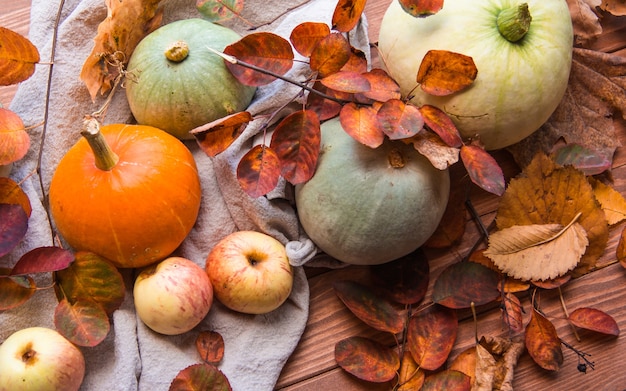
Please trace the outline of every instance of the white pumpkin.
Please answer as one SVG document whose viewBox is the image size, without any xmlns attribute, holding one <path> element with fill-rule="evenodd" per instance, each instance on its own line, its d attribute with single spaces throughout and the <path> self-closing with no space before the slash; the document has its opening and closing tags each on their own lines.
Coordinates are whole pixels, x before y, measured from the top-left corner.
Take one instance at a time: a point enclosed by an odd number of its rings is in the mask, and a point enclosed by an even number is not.
<svg viewBox="0 0 626 391">
<path fill-rule="evenodd" d="M 498 24 L 499 15 L 517 14 L 524 2 L 512 0 L 445 0 L 442 10 L 432 16 L 417 18 L 404 11 L 398 1 L 393 0 L 382 19 L 378 44 L 381 57 L 389 74 L 398 82 L 404 95 L 413 94 L 412 102 L 419 106 L 430 103 L 449 114 L 465 138 L 478 136 L 488 150 L 500 149 L 518 142 L 538 129 L 550 116 L 561 101 L 567 87 L 572 59 L 573 35 L 571 18 L 566 0 L 529 0 L 525 1 L 531 20 L 527 31 L 518 41 L 510 42 L 500 31 Z M 416 76 L 423 58 L 429 50 L 445 50 L 471 56 L 478 70 L 477 78 L 469 88 L 445 97 L 430 96 L 417 87 Z M 513 29 L 509 20 L 502 29 L 505 35 Z"/>
</svg>

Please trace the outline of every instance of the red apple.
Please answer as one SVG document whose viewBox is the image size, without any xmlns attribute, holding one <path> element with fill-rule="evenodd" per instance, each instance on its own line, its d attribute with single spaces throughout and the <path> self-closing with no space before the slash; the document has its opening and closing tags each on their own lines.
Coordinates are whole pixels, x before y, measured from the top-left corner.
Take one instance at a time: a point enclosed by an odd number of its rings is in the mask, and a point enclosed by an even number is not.
<svg viewBox="0 0 626 391">
<path fill-rule="evenodd" d="M 209 279 L 202 267 L 190 260 L 180 257 L 170 257 L 160 262 L 142 270 L 135 280 L 133 293 L 136 311 L 140 319 L 150 328 L 159 333 L 169 335 L 176 335 L 184 333 L 190 330 L 200 323 L 207 315 L 211 307 L 213 299 L 213 290 Z"/>
<path fill-rule="evenodd" d="M 28 390 L 47 391 L 74 391 L 79 389 L 83 381 L 85 372 L 85 362 L 82 352 L 68 340 L 55 330 L 43 327 L 29 327 L 17 331 L 9 336 L 0 346 L 0 391 L 24 391 Z"/>
<path fill-rule="evenodd" d="M 231 234 L 222 239 L 211 251 L 207 257 L 205 269 L 213 285 L 216 298 L 227 307 L 238 312 L 253 314 L 261 314 L 270 312 L 281 306 L 291 293 L 293 282 L 293 271 L 286 254 L 285 246 L 273 237 L 263 233 L 252 231 L 239 231 Z"/>
</svg>

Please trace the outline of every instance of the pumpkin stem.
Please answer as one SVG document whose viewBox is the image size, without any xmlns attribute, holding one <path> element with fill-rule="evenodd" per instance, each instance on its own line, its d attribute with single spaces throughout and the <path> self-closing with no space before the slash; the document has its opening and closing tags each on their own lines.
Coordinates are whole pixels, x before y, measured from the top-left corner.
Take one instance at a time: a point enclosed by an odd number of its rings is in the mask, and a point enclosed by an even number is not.
<svg viewBox="0 0 626 391">
<path fill-rule="evenodd" d="M 176 41 L 169 46 L 164 52 L 165 57 L 169 60 L 175 62 L 181 62 L 186 59 L 189 53 L 189 47 L 187 43 L 183 41 Z"/>
<path fill-rule="evenodd" d="M 522 39 L 528 31 L 532 20 L 527 3 L 522 4 L 517 6 L 504 9 L 498 14 L 496 22 L 500 33 L 504 38 L 511 42 L 516 42 Z"/>
<path fill-rule="evenodd" d="M 388 157 L 388 161 L 392 168 L 400 168 L 404 167 L 406 163 L 403 155 L 401 151 L 397 148 L 392 148 L 389 152 Z"/>
<path fill-rule="evenodd" d="M 112 150 L 106 141 L 100 130 L 100 123 L 94 118 L 85 118 L 84 125 L 81 135 L 86 139 L 94 154 L 96 167 L 102 170 L 107 171 L 111 170 L 117 163 L 119 159 L 118 155 Z"/>
</svg>

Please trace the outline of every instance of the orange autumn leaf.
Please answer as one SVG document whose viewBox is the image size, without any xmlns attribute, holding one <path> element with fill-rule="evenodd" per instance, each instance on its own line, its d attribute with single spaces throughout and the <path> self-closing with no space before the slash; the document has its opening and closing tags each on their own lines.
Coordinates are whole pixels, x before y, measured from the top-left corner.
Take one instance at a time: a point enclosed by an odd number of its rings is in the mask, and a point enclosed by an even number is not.
<svg viewBox="0 0 626 391">
<path fill-rule="evenodd" d="M 554 326 L 549 320 L 536 310 L 533 309 L 530 322 L 526 327 L 525 334 L 525 345 L 527 350 L 534 362 L 544 369 L 551 371 L 557 371 L 563 362 L 563 353 L 561 347 L 561 342 Z"/>
<path fill-rule="evenodd" d="M 616 16 L 626 16 L 626 2 L 623 0 L 603 0 L 600 8 L 605 11 L 610 13 Z"/>
<path fill-rule="evenodd" d="M 314 49 L 321 40 L 330 34 L 330 29 L 327 24 L 318 22 L 303 22 L 296 26 L 292 31 L 290 35 L 290 40 L 295 50 L 306 58 L 311 55 Z"/>
<path fill-rule="evenodd" d="M 0 267 L 0 292 L 3 292 L 0 296 L 0 311 L 3 311 L 18 307 L 30 299 L 38 289 L 33 278 L 27 275 L 23 276 L 10 276 L 11 269 Z"/>
<path fill-rule="evenodd" d="M 262 145 L 256 145 L 245 154 L 241 159 L 237 168 L 237 178 L 242 189 L 250 196 L 254 198 L 265 195 L 277 186 L 280 175 L 280 161 L 278 155 L 269 147 Z"/>
<path fill-rule="evenodd" d="M 307 97 L 306 108 L 313 111 L 318 115 L 320 122 L 322 122 L 335 117 L 338 116 L 342 108 L 342 104 L 335 100 L 328 99 L 320 94 L 314 93 L 309 93 Z M 337 99 L 342 99 L 343 95 L 348 95 L 327 88 L 318 81 L 312 86 L 315 90 Z"/>
<path fill-rule="evenodd" d="M 357 141 L 371 148 L 376 148 L 382 144 L 384 140 L 384 134 L 378 123 L 377 116 L 377 110 L 370 106 L 362 106 L 351 102 L 342 107 L 340 113 L 340 121 L 343 128 L 347 133 Z"/>
<path fill-rule="evenodd" d="M 404 11 L 415 17 L 426 17 L 434 14 L 440 11 L 443 6 L 444 0 L 399 0 L 400 5 Z"/>
<path fill-rule="evenodd" d="M 419 109 L 426 125 L 442 139 L 449 146 L 457 148 L 463 144 L 460 134 L 454 123 L 448 115 L 440 109 L 431 105 L 422 105 Z"/>
<path fill-rule="evenodd" d="M 367 58 L 364 52 L 351 46 L 351 53 L 349 58 L 347 62 L 343 66 L 340 70 L 343 71 L 348 71 L 360 73 L 364 74 L 367 72 L 368 66 Z"/>
<path fill-rule="evenodd" d="M 401 362 L 400 370 L 398 374 L 398 386 L 397 391 L 407 391 L 420 390 L 425 380 L 425 372 L 421 370 L 409 352 L 405 350 Z"/>
<path fill-rule="evenodd" d="M 120 75 L 138 43 L 147 35 L 161 25 L 163 10 L 160 6 L 161 0 L 127 0 L 123 1 L 105 0 L 108 10 L 106 19 L 99 24 L 92 51 L 83 64 L 80 77 L 87 87 L 93 101 L 99 93 L 104 94 L 111 89 L 115 81 Z"/>
<path fill-rule="evenodd" d="M 460 157 L 468 173 L 471 180 L 477 185 L 483 189 L 491 193 L 499 196 L 503 194 L 505 190 L 505 182 L 504 175 L 501 168 L 495 159 L 483 148 L 476 145 L 462 145 L 460 151 Z"/>
<path fill-rule="evenodd" d="M 28 196 L 19 185 L 19 184 L 10 178 L 6 177 L 0 177 L 0 204 L 17 204 L 21 206 L 27 217 L 30 217 L 32 211 L 32 207 Z"/>
<path fill-rule="evenodd" d="M 462 90 L 472 84 L 476 77 L 478 71 L 471 57 L 458 53 L 442 50 L 430 50 L 425 55 L 420 65 L 416 79 L 423 91 L 429 94 L 437 96 L 445 96 Z"/>
<path fill-rule="evenodd" d="M 456 339 L 458 328 L 458 319 L 455 310 L 450 309 L 443 307 L 435 306 L 424 310 L 410 317 L 407 333 L 407 345 L 415 361 L 422 369 L 429 370 L 436 370 L 444 364 L 450 353 Z"/>
<path fill-rule="evenodd" d="M 605 214 L 608 224 L 612 226 L 626 219 L 626 200 L 623 195 L 612 187 L 590 176 L 589 180 L 593 187 L 595 197 L 600 204 Z"/>
<path fill-rule="evenodd" d="M 471 380 L 470 376 L 455 370 L 448 369 L 432 374 L 426 377 L 421 389 L 421 391 L 438 391 L 442 390 L 451 391 L 470 391 L 471 387 Z"/>
<path fill-rule="evenodd" d="M 380 102 L 384 102 L 393 99 L 401 99 L 401 94 L 400 87 L 394 79 L 389 76 L 387 72 L 378 68 L 376 68 L 362 74 L 369 82 L 371 87 L 370 90 L 363 93 L 364 97 Z"/>
<path fill-rule="evenodd" d="M 366 4 L 366 0 L 339 0 L 339 1 L 335 8 L 332 18 L 332 25 L 335 30 L 342 32 L 348 32 L 354 28 L 358 23 L 364 10 Z"/>
<path fill-rule="evenodd" d="M 502 315 L 504 323 L 508 326 L 511 331 L 515 333 L 521 333 L 524 331 L 523 322 L 523 308 L 521 303 L 518 297 L 511 292 L 507 292 L 504 296 L 503 300 L 504 300 L 502 311 Z"/>
<path fill-rule="evenodd" d="M 351 46 L 347 39 L 340 33 L 334 32 L 322 39 L 314 49 L 310 57 L 310 67 L 313 71 L 317 71 L 321 77 L 324 77 L 341 70 L 344 65 L 350 60 L 352 53 Z"/>
<path fill-rule="evenodd" d="M 615 319 L 608 314 L 600 310 L 593 308 L 584 307 L 574 310 L 568 317 L 569 321 L 577 327 L 589 330 L 608 335 L 619 336 L 620 332 L 619 327 Z"/>
<path fill-rule="evenodd" d="M 339 341 L 335 346 L 335 359 L 339 366 L 356 377 L 363 380 L 380 383 L 388 381 L 394 378 L 400 366 L 400 360 L 396 350 L 388 347 L 376 341 L 363 337 L 354 336 Z"/>
<path fill-rule="evenodd" d="M 418 108 L 412 104 L 408 104 L 401 100 L 397 99 L 390 99 L 382 104 L 377 113 L 377 118 L 379 126 L 388 138 L 393 140 L 409 138 L 414 136 L 423 129 L 424 121 Z"/>
<path fill-rule="evenodd" d="M 0 165 L 6 165 L 21 159 L 25 156 L 30 146 L 30 138 L 19 115 L 10 110 L 0 107 Z"/>
<path fill-rule="evenodd" d="M 28 39 L 17 33 L 4 27 L 0 27 L 0 65 L 0 86 L 6 86 L 16 84 L 29 78 L 35 72 L 35 65 L 39 62 L 40 58 L 38 50 Z"/>
<path fill-rule="evenodd" d="M 349 71 L 339 71 L 323 78 L 319 81 L 326 87 L 334 90 L 346 93 L 364 93 L 370 90 L 371 86 L 369 81 L 365 76 L 360 73 Z"/>
<path fill-rule="evenodd" d="M 213 157 L 227 149 L 243 132 L 248 124 L 253 118 L 249 112 L 245 111 L 232 114 L 191 130 L 190 132 L 195 138 L 199 146 L 208 156 Z"/>
</svg>

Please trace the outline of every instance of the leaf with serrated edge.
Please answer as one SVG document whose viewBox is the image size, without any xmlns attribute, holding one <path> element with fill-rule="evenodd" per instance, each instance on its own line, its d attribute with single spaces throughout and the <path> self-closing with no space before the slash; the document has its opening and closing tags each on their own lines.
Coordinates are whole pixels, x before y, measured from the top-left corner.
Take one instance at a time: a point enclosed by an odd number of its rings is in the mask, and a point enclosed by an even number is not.
<svg viewBox="0 0 626 391">
<path fill-rule="evenodd" d="M 626 219 L 626 200 L 623 195 L 612 187 L 597 180 L 590 176 L 589 180 L 593 187 L 594 194 L 604 212 L 609 225 L 614 225 L 623 221 Z"/>
</svg>

